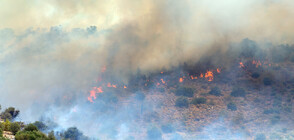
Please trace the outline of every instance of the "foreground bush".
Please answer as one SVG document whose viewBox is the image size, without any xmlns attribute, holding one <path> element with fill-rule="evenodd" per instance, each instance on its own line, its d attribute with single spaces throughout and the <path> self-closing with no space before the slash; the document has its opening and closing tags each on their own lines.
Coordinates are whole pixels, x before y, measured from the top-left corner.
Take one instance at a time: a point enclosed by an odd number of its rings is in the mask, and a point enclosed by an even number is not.
<svg viewBox="0 0 294 140">
<path fill-rule="evenodd" d="M 179 89 L 178 87 L 175 93 L 177 96 L 181 96 L 192 97 L 194 96 L 194 92 L 192 88 L 183 87 L 179 87 Z"/>
<path fill-rule="evenodd" d="M 180 98 L 177 98 L 175 105 L 175 106 L 180 107 L 188 107 L 189 105 L 187 98 L 183 97 L 178 97 Z"/>
<path fill-rule="evenodd" d="M 195 105 L 201 104 L 205 104 L 207 100 L 206 98 L 201 97 L 199 98 L 195 98 L 190 102 Z"/>
</svg>

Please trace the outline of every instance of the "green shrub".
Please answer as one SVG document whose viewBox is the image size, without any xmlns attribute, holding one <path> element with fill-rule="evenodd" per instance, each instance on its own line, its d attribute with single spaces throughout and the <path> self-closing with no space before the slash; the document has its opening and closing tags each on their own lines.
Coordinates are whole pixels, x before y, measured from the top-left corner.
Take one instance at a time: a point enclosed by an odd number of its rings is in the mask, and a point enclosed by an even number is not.
<svg viewBox="0 0 294 140">
<path fill-rule="evenodd" d="M 244 89 L 239 87 L 234 87 L 231 93 L 231 96 L 236 97 L 245 97 L 247 93 L 246 93 Z"/>
<path fill-rule="evenodd" d="M 47 136 L 43 133 L 39 131 L 19 131 L 15 136 L 15 140 L 48 140 Z"/>
<path fill-rule="evenodd" d="M 175 105 L 175 106 L 180 107 L 188 107 L 189 105 L 187 98 L 183 97 L 178 97 L 180 98 L 177 98 Z"/>
<path fill-rule="evenodd" d="M 190 102 L 195 105 L 201 104 L 205 104 L 207 100 L 206 98 L 201 97 L 199 98 L 195 98 Z"/>
<path fill-rule="evenodd" d="M 222 96 L 221 90 L 217 87 L 213 87 L 210 91 L 209 94 L 217 96 Z"/>
<path fill-rule="evenodd" d="M 24 129 L 24 131 L 38 131 L 38 129 L 35 125 L 31 124 L 28 124 Z"/>
<path fill-rule="evenodd" d="M 18 122 L 13 122 L 15 123 L 11 123 L 10 127 L 10 131 L 15 135 L 19 130 L 20 132 L 20 126 Z"/>
<path fill-rule="evenodd" d="M 149 139 L 154 140 L 158 140 L 162 139 L 162 134 L 160 130 L 156 127 L 153 127 L 147 131 L 148 140 Z"/>
<path fill-rule="evenodd" d="M 263 134 L 258 134 L 256 135 L 254 140 L 266 140 L 266 136 Z"/>
<path fill-rule="evenodd" d="M 194 96 L 194 92 L 192 88 L 182 87 L 180 87 L 176 89 L 175 95 L 180 96 L 193 97 Z"/>
<path fill-rule="evenodd" d="M 237 107 L 235 103 L 231 102 L 227 104 L 227 109 L 232 111 L 236 111 L 237 109 Z"/>
<path fill-rule="evenodd" d="M 267 77 L 266 76 L 263 80 L 264 85 L 268 86 L 271 85 L 272 85 L 273 81 L 271 78 Z"/>
</svg>

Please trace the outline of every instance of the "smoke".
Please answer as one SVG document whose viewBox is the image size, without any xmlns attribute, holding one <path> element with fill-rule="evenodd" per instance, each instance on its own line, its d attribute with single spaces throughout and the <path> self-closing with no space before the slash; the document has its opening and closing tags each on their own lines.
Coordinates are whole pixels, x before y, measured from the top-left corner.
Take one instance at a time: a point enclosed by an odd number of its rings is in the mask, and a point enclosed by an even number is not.
<svg viewBox="0 0 294 140">
<path fill-rule="evenodd" d="M 203 0 L 189 1 L 191 0 L 178 1 L 174 0 L 160 1 L 153 0 L 139 1 L 88 0 L 80 1 L 35 1 L 31 0 L 21 1 L 0 1 L 0 45 L 0 89 L 1 95 L 0 102 L 5 106 L 15 106 L 23 112 L 22 119 L 29 121 L 36 120 L 45 115 L 56 119 L 55 121 L 64 126 L 77 125 L 89 134 L 95 134 L 95 130 L 88 132 L 87 127 L 95 121 L 96 113 L 90 114 L 97 109 L 87 104 L 86 97 L 93 84 L 99 75 L 102 67 L 106 65 L 108 73 L 127 84 L 128 80 L 139 72 L 143 75 L 147 75 L 162 70 L 168 70 L 186 63 L 193 64 L 197 62 L 203 57 L 226 52 L 230 44 L 238 42 L 245 38 L 249 38 L 263 44 L 270 42 L 274 44 L 292 44 L 294 35 L 294 2 L 290 0 L 248 0 L 244 1 L 222 0 L 211 2 Z M 91 121 L 79 124 L 81 117 L 71 110 L 80 110 L 79 114 L 87 114 Z M 107 122 L 117 120 L 126 113 L 125 109 L 114 115 L 114 118 Z M 127 132 L 126 124 L 121 124 L 122 132 Z M 97 117 L 101 119 L 106 117 Z"/>
</svg>

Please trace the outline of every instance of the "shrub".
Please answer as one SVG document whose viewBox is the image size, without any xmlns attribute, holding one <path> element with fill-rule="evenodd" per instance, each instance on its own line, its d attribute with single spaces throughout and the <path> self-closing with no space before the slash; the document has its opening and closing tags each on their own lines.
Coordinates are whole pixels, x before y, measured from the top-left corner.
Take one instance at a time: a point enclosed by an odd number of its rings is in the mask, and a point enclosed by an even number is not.
<svg viewBox="0 0 294 140">
<path fill-rule="evenodd" d="M 13 123 L 11 123 L 10 130 L 14 135 L 19 131 L 20 131 L 20 127 L 19 123 L 15 122 Z"/>
<path fill-rule="evenodd" d="M 232 111 L 236 111 L 237 109 L 237 107 L 235 103 L 231 102 L 227 104 L 227 109 Z"/>
<path fill-rule="evenodd" d="M 273 82 L 271 78 L 267 77 L 266 76 L 263 80 L 264 85 L 268 86 L 273 84 L 271 83 Z"/>
<path fill-rule="evenodd" d="M 199 98 L 195 98 L 190 102 L 195 105 L 201 104 L 205 104 L 207 100 L 206 98 L 201 97 Z"/>
<path fill-rule="evenodd" d="M 31 124 L 28 124 L 24 129 L 24 131 L 38 131 L 38 129 L 35 125 Z"/>
<path fill-rule="evenodd" d="M 209 94 L 217 96 L 222 96 L 221 91 L 218 87 L 214 87 L 210 90 Z"/>
<path fill-rule="evenodd" d="M 194 92 L 192 88 L 182 87 L 178 87 L 180 88 L 177 88 L 175 93 L 177 96 L 181 96 L 192 97 L 194 96 Z"/>
<path fill-rule="evenodd" d="M 174 130 L 173 126 L 170 124 L 165 124 L 161 126 L 161 130 L 165 133 L 172 133 Z"/>
<path fill-rule="evenodd" d="M 234 87 L 231 93 L 231 96 L 236 97 L 245 97 L 246 95 L 246 93 L 244 89 L 239 87 Z"/>
<path fill-rule="evenodd" d="M 162 134 L 160 130 L 156 127 L 153 127 L 147 131 L 147 133 L 148 139 L 157 140 L 162 139 Z"/>
<path fill-rule="evenodd" d="M 189 105 L 187 98 L 183 97 L 178 97 L 180 98 L 177 98 L 175 105 L 178 107 L 188 107 Z"/>
<path fill-rule="evenodd" d="M 47 127 L 43 122 L 37 121 L 32 124 L 34 125 L 39 129 L 37 130 L 44 131 L 48 128 Z"/>
<path fill-rule="evenodd" d="M 39 131 L 19 131 L 15 136 L 15 140 L 48 140 L 47 136 L 43 133 Z"/>
<path fill-rule="evenodd" d="M 263 134 L 258 134 L 256 135 L 254 140 L 266 140 L 266 136 Z"/>
<path fill-rule="evenodd" d="M 7 118 L 6 120 L 3 124 L 4 126 L 3 130 L 6 131 L 10 131 L 11 122 L 10 124 L 10 122 Z"/>
<path fill-rule="evenodd" d="M 256 79 L 260 77 L 260 74 L 257 72 L 253 72 L 255 73 L 252 73 L 251 77 Z"/>
</svg>

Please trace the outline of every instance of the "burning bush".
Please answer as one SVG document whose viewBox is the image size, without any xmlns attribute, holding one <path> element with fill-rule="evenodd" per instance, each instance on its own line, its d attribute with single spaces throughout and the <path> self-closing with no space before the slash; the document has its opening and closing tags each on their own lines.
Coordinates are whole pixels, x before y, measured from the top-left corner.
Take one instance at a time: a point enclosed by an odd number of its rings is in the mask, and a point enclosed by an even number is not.
<svg viewBox="0 0 294 140">
<path fill-rule="evenodd" d="M 181 96 L 192 97 L 194 96 L 194 90 L 191 88 L 184 87 L 181 87 L 177 88 L 177 89 L 175 93 L 177 96 Z"/>
<path fill-rule="evenodd" d="M 201 104 L 205 104 L 207 100 L 206 98 L 201 97 L 199 98 L 195 98 L 190 102 L 195 105 Z"/>
<path fill-rule="evenodd" d="M 237 109 L 237 107 L 235 103 L 231 102 L 227 104 L 227 109 L 232 111 L 236 111 Z"/>
<path fill-rule="evenodd" d="M 175 105 L 175 106 L 180 107 L 188 107 L 189 105 L 187 98 L 183 97 L 178 97 L 180 98 L 177 98 Z"/>
<path fill-rule="evenodd" d="M 231 93 L 231 96 L 236 97 L 245 97 L 246 95 L 246 93 L 244 89 L 240 87 L 234 87 Z"/>
<path fill-rule="evenodd" d="M 210 90 L 209 94 L 216 96 L 222 96 L 221 91 L 218 87 L 214 87 Z"/>
</svg>

